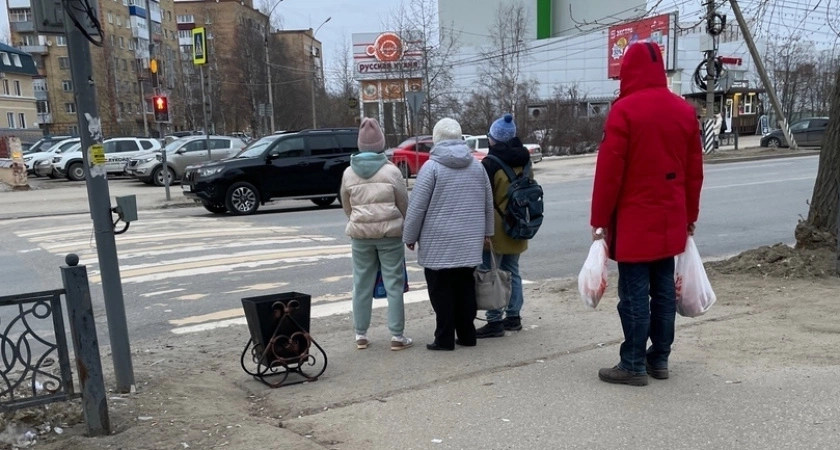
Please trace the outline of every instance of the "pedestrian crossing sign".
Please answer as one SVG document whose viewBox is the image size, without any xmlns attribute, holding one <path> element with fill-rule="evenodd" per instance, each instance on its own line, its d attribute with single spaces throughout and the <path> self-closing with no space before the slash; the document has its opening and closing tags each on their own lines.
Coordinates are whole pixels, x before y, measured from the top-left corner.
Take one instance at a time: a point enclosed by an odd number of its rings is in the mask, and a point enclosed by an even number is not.
<svg viewBox="0 0 840 450">
<path fill-rule="evenodd" d="M 192 30 L 193 46 L 193 59 L 194 65 L 202 65 L 207 63 L 206 36 L 205 28 L 201 27 Z"/>
</svg>

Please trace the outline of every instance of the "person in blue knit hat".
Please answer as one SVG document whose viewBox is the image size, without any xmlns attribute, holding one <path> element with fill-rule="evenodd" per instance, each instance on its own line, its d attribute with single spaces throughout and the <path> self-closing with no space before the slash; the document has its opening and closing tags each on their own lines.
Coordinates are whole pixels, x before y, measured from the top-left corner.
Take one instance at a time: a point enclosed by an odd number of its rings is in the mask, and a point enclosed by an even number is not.
<svg viewBox="0 0 840 450">
<path fill-rule="evenodd" d="M 518 176 L 530 162 L 530 154 L 516 135 L 517 131 L 512 114 L 506 114 L 501 118 L 494 121 L 488 134 L 490 145 L 488 155 L 496 158 L 487 157 L 481 160 L 490 181 L 494 203 L 494 233 L 491 239 L 492 249 L 486 247 L 483 254 L 483 267 L 490 268 L 492 263 L 491 258 L 495 258 L 498 267 L 511 273 L 511 294 L 507 308 L 485 312 L 487 324 L 477 330 L 476 337 L 480 339 L 505 336 L 506 331 L 518 331 L 522 329 L 520 312 L 523 306 L 524 300 L 519 264 L 520 255 L 527 250 L 528 241 L 510 237 L 504 232 L 501 212 L 507 209 L 507 193 L 510 182 L 501 163 L 511 168 Z"/>
</svg>

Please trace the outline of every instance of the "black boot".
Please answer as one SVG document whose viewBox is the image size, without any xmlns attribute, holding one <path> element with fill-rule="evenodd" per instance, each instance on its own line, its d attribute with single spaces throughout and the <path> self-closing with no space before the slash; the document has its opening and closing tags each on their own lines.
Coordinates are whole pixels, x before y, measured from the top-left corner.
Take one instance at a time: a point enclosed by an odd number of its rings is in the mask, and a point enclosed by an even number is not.
<svg viewBox="0 0 840 450">
<path fill-rule="evenodd" d="M 517 317 L 506 317 L 503 321 L 503 326 L 504 330 L 509 331 L 518 331 L 522 330 L 521 317 L 515 316 Z"/>
<path fill-rule="evenodd" d="M 505 335 L 505 331 L 504 326 L 502 321 L 496 321 L 494 322 L 489 322 L 485 325 L 481 327 L 476 330 L 476 338 L 481 339 L 485 338 L 502 337 Z"/>
</svg>

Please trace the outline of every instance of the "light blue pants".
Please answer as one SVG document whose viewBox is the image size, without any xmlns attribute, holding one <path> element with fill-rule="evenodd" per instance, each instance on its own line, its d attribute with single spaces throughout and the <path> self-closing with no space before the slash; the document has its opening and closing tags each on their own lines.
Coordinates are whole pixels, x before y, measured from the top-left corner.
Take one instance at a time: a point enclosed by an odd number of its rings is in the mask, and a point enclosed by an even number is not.
<svg viewBox="0 0 840 450">
<path fill-rule="evenodd" d="M 384 238 L 380 239 L 352 239 L 352 246 L 353 278 L 354 284 L 352 305 L 355 331 L 358 334 L 366 334 L 371 322 L 373 295 L 377 271 L 381 269 L 388 302 L 388 328 L 393 336 L 402 336 L 405 328 L 404 295 L 405 272 L 404 249 L 401 238 Z"/>
</svg>

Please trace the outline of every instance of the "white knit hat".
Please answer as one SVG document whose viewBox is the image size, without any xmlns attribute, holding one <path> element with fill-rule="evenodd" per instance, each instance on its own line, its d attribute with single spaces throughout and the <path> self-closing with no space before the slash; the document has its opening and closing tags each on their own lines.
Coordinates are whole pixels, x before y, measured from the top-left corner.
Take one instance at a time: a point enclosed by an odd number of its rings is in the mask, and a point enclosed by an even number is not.
<svg viewBox="0 0 840 450">
<path fill-rule="evenodd" d="M 450 118 L 444 118 L 437 122 L 433 129 L 433 143 L 436 144 L 442 141 L 449 140 L 459 140 L 463 139 L 461 126 L 458 122 Z"/>
</svg>

